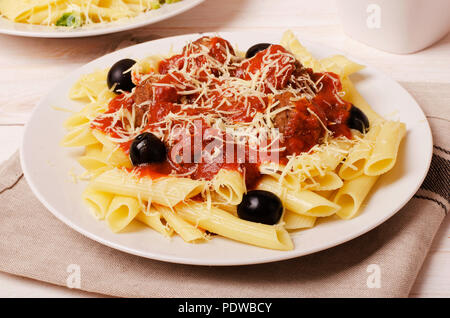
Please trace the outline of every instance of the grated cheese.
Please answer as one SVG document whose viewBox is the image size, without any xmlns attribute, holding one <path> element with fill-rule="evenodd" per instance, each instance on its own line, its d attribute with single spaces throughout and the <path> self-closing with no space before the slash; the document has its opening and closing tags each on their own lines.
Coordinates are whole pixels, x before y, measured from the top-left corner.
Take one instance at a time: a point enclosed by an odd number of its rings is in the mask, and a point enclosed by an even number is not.
<svg viewBox="0 0 450 318">
<path fill-rule="evenodd" d="M 178 111 L 170 112 L 159 122 L 148 122 L 148 116 L 153 104 L 152 99 L 138 104 L 134 104 L 131 110 L 121 107 L 115 112 L 104 112 L 91 121 L 92 126 L 98 126 L 101 119 L 110 118 L 110 124 L 107 130 L 114 133 L 105 136 L 114 143 L 127 143 L 144 131 L 150 131 L 163 140 L 170 148 L 179 140 L 180 132 L 196 131 L 196 121 L 204 122 L 208 127 L 217 129 L 224 134 L 213 137 L 223 142 L 232 142 L 238 145 L 248 144 L 253 149 L 278 151 L 283 152 L 285 148 L 272 149 L 276 142 L 283 139 L 274 122 L 277 115 L 294 107 L 293 103 L 279 108 L 280 101 L 273 97 L 289 93 L 293 102 L 303 99 L 312 100 L 323 88 L 322 80 L 326 78 L 337 79 L 325 73 L 318 80 L 313 81 L 307 72 L 291 75 L 290 82 L 295 82 L 295 86 L 289 85 L 277 90 L 279 82 L 288 82 L 287 72 L 296 60 L 292 53 L 280 51 L 270 55 L 268 50 L 262 57 L 262 67 L 254 72 L 247 70 L 248 80 L 233 76 L 233 72 L 245 66 L 249 61 L 233 54 L 227 46 L 221 51 L 224 55 L 224 64 L 210 55 L 210 49 L 202 43 L 188 42 L 179 58 L 180 67 L 170 68 L 166 74 L 161 74 L 152 69 L 148 74 L 140 73 L 143 68 L 137 63 L 128 71 L 132 72 L 132 79 L 138 85 L 150 79 L 154 97 L 156 88 L 172 87 L 176 89 L 181 101 Z M 308 107 L 307 111 L 317 118 L 326 132 L 321 145 L 316 145 L 307 153 L 287 157 L 288 163 L 279 171 L 266 166 L 263 173 L 277 175 L 280 183 L 289 175 L 303 176 L 303 178 L 313 178 L 310 171 L 317 170 L 322 174 L 325 170 L 318 155 L 325 150 L 341 154 L 343 150 L 337 145 L 337 141 L 330 138 L 332 134 L 317 114 Z M 196 172 L 197 166 L 185 173 L 179 174 L 174 173 L 176 167 L 173 166 L 173 176 L 186 177 Z M 245 114 L 251 121 L 236 122 L 232 115 Z M 141 125 L 136 125 L 138 108 L 147 109 L 142 115 Z M 136 87 L 130 92 L 123 92 L 123 98 L 127 100 L 136 95 Z M 220 153 L 221 149 L 215 149 L 207 160 L 213 161 Z M 262 113 L 252 106 L 252 100 L 258 101 L 263 107 Z M 338 101 L 344 103 L 340 92 L 334 92 Z M 172 79 L 170 83 L 157 81 L 168 77 Z M 222 139 L 224 135 L 231 135 L 231 141 Z M 188 111 L 192 109 L 199 109 L 199 113 L 193 114 Z M 269 74 L 275 81 L 274 85 L 268 80 Z M 187 97 L 196 94 L 194 100 Z M 211 194 L 205 193 L 206 198 Z M 266 87 L 270 92 L 266 94 Z M 238 107 L 234 111 L 233 106 Z"/>
</svg>

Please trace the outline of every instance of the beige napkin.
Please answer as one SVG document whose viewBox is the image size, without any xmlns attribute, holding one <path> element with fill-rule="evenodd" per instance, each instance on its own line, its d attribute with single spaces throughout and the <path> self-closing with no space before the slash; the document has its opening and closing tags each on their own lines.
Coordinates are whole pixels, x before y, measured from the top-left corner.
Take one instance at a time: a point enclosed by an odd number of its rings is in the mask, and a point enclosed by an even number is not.
<svg viewBox="0 0 450 318">
<path fill-rule="evenodd" d="M 449 208 L 450 162 L 450 138 L 448 108 L 450 85 L 404 84 L 414 94 L 428 115 L 434 133 L 435 149 L 431 169 L 422 187 L 410 202 L 392 218 L 367 234 L 337 247 L 314 254 L 286 261 L 257 265 L 233 267 L 214 267 L 179 265 L 151 260 L 131 255 L 109 248 L 87 238 L 71 229 L 55 218 L 33 195 L 22 174 L 17 153 L 0 168 L 0 270 L 10 273 L 64 286 L 78 282 L 83 290 L 116 296 L 157 297 L 404 297 L 408 295 L 436 233 Z M 438 92 L 448 94 L 444 98 Z"/>
</svg>

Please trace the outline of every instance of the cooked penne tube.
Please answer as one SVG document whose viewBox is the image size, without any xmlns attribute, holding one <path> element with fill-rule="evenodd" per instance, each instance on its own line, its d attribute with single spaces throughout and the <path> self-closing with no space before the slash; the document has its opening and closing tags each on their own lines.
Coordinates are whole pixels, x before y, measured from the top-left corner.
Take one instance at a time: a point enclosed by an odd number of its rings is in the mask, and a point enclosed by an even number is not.
<svg viewBox="0 0 450 318">
<path fill-rule="evenodd" d="M 245 183 L 243 177 L 241 173 L 237 171 L 221 169 L 218 173 L 214 178 L 212 182 L 213 188 L 214 190 L 224 203 L 228 204 L 235 205 L 239 204 L 242 200 L 243 195 L 246 191 Z"/>
<path fill-rule="evenodd" d="M 313 191 L 317 194 L 326 199 L 331 200 L 334 195 L 336 192 L 336 190 L 327 190 L 323 191 Z"/>
<path fill-rule="evenodd" d="M 216 207 L 229 213 L 235 216 L 237 216 L 237 205 L 221 204 L 215 204 Z"/>
<path fill-rule="evenodd" d="M 351 149 L 345 161 L 342 165 L 339 171 L 339 175 L 342 179 L 346 180 L 350 180 L 356 178 L 364 173 L 364 169 L 371 155 L 374 145 L 375 141 L 380 133 L 381 126 L 378 124 L 371 127 L 369 132 Z"/>
<path fill-rule="evenodd" d="M 281 250 L 292 250 L 293 244 L 289 235 L 283 227 L 275 225 L 269 225 L 247 221 L 234 216 L 227 212 L 215 207 L 207 208 L 206 204 L 193 201 L 190 201 L 181 203 L 175 207 L 177 214 L 193 224 L 194 224 L 209 231 L 234 240 L 266 248 Z"/>
<path fill-rule="evenodd" d="M 135 219 L 155 230 L 165 236 L 168 237 L 172 236 L 173 232 L 173 229 L 169 226 L 164 224 L 163 222 L 161 213 L 157 211 L 152 207 L 149 212 L 148 214 L 144 214 L 144 212 L 139 212 Z"/>
<path fill-rule="evenodd" d="M 369 176 L 363 175 L 349 181 L 345 181 L 343 186 L 337 193 L 333 201 L 341 207 L 341 208 L 336 214 L 343 219 L 349 219 L 354 217 L 358 212 L 361 206 L 361 205 L 376 181 L 379 176 Z"/>
<path fill-rule="evenodd" d="M 311 68 L 315 71 L 320 71 L 322 68 L 322 66 L 318 60 L 314 58 L 312 54 L 302 45 L 292 31 L 289 30 L 284 33 L 280 42 L 282 46 L 283 46 L 294 54 L 298 60 L 300 60 L 304 66 Z"/>
<path fill-rule="evenodd" d="M 404 123 L 390 121 L 386 121 L 382 126 L 380 132 L 377 136 L 372 154 L 364 168 L 364 173 L 367 175 L 374 176 L 383 174 L 392 169 L 396 161 L 400 144 L 406 132 L 406 127 Z"/>
<path fill-rule="evenodd" d="M 292 163 L 290 167 L 271 162 L 260 164 L 260 172 L 265 175 L 269 175 L 279 181 L 283 186 L 292 190 L 300 190 L 302 183 L 311 184 L 310 180 L 319 180 L 311 183 L 320 183 L 329 190 L 338 188 L 340 183 L 332 173 L 344 159 L 350 148 L 355 142 L 345 138 L 338 138 L 335 140 L 331 141 L 325 146 L 314 147 L 310 153 L 304 153 L 293 158 Z M 326 181 L 328 184 L 324 185 Z"/>
<path fill-rule="evenodd" d="M 82 198 L 84 202 L 88 205 L 90 210 L 96 218 L 100 220 L 104 219 L 107 213 L 110 204 L 113 197 L 113 194 L 97 191 L 90 187 L 87 187 L 82 194 Z"/>
<path fill-rule="evenodd" d="M 371 127 L 373 123 L 384 119 L 380 115 L 376 113 L 362 96 L 356 89 L 353 84 L 349 77 L 341 78 L 342 85 L 345 93 L 343 99 L 351 103 L 357 107 L 364 112 L 364 114 L 368 117 Z"/>
<path fill-rule="evenodd" d="M 269 163 L 264 163 L 260 165 L 259 169 L 260 169 L 261 174 L 270 176 L 279 182 L 284 187 L 294 190 L 300 190 L 300 180 L 305 177 L 299 174 L 301 173 L 293 174 L 289 171 L 286 173 L 284 173 L 286 168 L 284 165 L 276 164 L 278 163 L 268 162 Z"/>
<path fill-rule="evenodd" d="M 86 146 L 86 151 L 84 155 L 78 158 L 78 162 L 88 171 L 94 171 L 106 167 L 108 163 L 102 151 L 103 146 L 99 143 Z"/>
<path fill-rule="evenodd" d="M 67 120 L 66 119 L 63 125 L 66 129 L 70 130 L 75 128 L 79 126 L 82 126 L 88 124 L 90 121 L 86 114 L 85 114 L 81 112 L 71 115 Z"/>
<path fill-rule="evenodd" d="M 104 69 L 102 70 L 98 70 L 92 73 L 84 75 L 79 79 L 71 89 L 68 96 L 72 99 L 86 99 L 91 101 L 98 100 L 101 95 L 106 93 L 110 99 L 115 95 L 109 90 L 106 81 L 107 77 L 108 69 Z"/>
<path fill-rule="evenodd" d="M 138 73 L 148 74 L 148 73 L 157 71 L 159 67 L 160 62 L 163 60 L 163 56 L 159 55 L 151 55 L 141 60 L 140 59 L 136 65 Z"/>
<path fill-rule="evenodd" d="M 33 8 L 29 15 L 24 22 L 31 24 L 37 24 L 54 25 L 59 18 L 65 13 L 64 10 L 68 7 L 63 4 L 61 0 L 57 0 L 45 7 L 41 5 L 41 8 L 37 7 Z"/>
<path fill-rule="evenodd" d="M 334 171 L 347 155 L 352 146 L 355 142 L 346 138 L 342 137 L 331 141 L 324 145 L 317 146 L 310 150 L 310 153 L 302 154 L 298 156 L 294 161 L 293 166 L 294 169 L 299 171 L 304 177 L 309 178 L 320 175 L 324 176 L 327 171 Z"/>
<path fill-rule="evenodd" d="M 294 230 L 314 227 L 315 221 L 316 221 L 316 217 L 303 215 L 289 211 L 285 211 L 283 218 L 284 224 L 285 229 L 290 230 Z"/>
<path fill-rule="evenodd" d="M 108 165 L 113 166 L 119 167 L 132 168 L 132 164 L 129 158 L 121 148 L 106 137 L 106 135 L 98 130 L 93 129 L 92 133 L 99 142 L 103 144 L 102 153 L 103 158 L 104 158 Z"/>
<path fill-rule="evenodd" d="M 343 182 L 339 176 L 335 172 L 327 171 L 324 175 L 320 175 L 313 177 L 310 179 L 306 179 L 302 184 L 302 188 L 315 191 L 322 191 L 335 190 L 341 188 L 343 184 Z"/>
<path fill-rule="evenodd" d="M 92 131 L 89 126 L 89 124 L 85 124 L 76 127 L 68 132 L 63 138 L 61 142 L 61 146 L 66 147 L 76 147 L 87 146 L 93 144 L 98 143 L 98 141 L 92 133 Z"/>
<path fill-rule="evenodd" d="M 102 154 L 106 161 L 108 165 L 112 166 L 128 168 L 132 168 L 133 167 L 128 155 L 126 155 L 124 151 L 119 147 L 112 149 L 104 146 L 102 149 Z"/>
<path fill-rule="evenodd" d="M 342 55 L 336 55 L 321 59 L 320 63 L 322 67 L 322 71 L 332 72 L 339 75 L 341 79 L 342 78 L 357 72 L 365 68 L 364 66 L 354 62 Z"/>
<path fill-rule="evenodd" d="M 100 102 L 95 102 L 87 105 L 80 111 L 73 114 L 67 119 L 64 121 L 63 125 L 66 129 L 70 130 L 79 126 L 90 124 L 90 120 L 105 111 L 105 105 Z"/>
<path fill-rule="evenodd" d="M 69 1 L 65 0 L 0 0 L 0 14 L 12 21 L 17 22 L 69 28 L 79 27 L 88 24 L 93 24 L 116 21 L 135 17 L 140 14 L 148 11 L 158 9 L 163 5 L 179 1 L 177 0 L 164 1 L 154 0 L 73 0 Z M 66 21 L 68 16 L 75 16 L 79 19 L 76 23 L 71 20 Z"/>
<path fill-rule="evenodd" d="M 287 189 L 283 189 L 277 181 L 270 177 L 263 177 L 257 187 L 257 189 L 269 191 L 274 193 L 279 196 L 285 208 L 290 210 L 290 211 L 304 215 L 316 217 L 322 217 L 329 216 L 337 212 L 340 208 L 338 205 L 330 201 L 311 191 L 306 190 L 294 191 Z"/>
<path fill-rule="evenodd" d="M 153 202 L 162 205 L 172 207 L 182 201 L 192 197 L 200 193 L 204 186 L 204 182 L 187 178 L 164 177 L 154 180 L 148 177 L 137 178 L 127 171 L 119 169 L 112 169 L 103 173 L 91 181 L 90 185 L 95 189 L 100 191 L 139 198 L 143 200 Z"/>
<path fill-rule="evenodd" d="M 118 232 L 124 229 L 137 215 L 140 211 L 140 205 L 137 199 L 135 198 L 116 195 L 112 200 L 109 206 L 108 211 L 105 218 L 108 225 L 113 232 Z"/>
<path fill-rule="evenodd" d="M 162 216 L 176 233 L 181 236 L 184 241 L 190 243 L 198 242 L 205 239 L 203 232 L 194 226 L 187 222 L 170 208 L 162 206 L 155 205 L 155 209 L 160 212 Z"/>
</svg>

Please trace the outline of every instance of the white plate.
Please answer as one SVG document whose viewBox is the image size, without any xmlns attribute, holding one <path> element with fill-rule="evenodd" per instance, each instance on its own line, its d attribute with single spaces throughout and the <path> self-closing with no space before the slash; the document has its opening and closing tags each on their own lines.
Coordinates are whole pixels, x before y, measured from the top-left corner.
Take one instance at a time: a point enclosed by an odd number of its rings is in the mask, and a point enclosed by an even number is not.
<svg viewBox="0 0 450 318">
<path fill-rule="evenodd" d="M 58 28 L 47 26 L 26 24 L 24 23 L 16 23 L 1 17 L 0 18 L 0 33 L 19 36 L 47 38 L 70 38 L 94 36 L 118 32 L 124 31 L 141 27 L 161 21 L 182 13 L 200 4 L 206 0 L 183 0 L 183 1 L 161 6 L 161 8 L 156 10 L 152 10 L 139 16 L 121 21 L 87 26 L 73 29 L 60 27 Z"/>
<path fill-rule="evenodd" d="M 125 233 L 115 234 L 110 231 L 105 223 L 95 220 L 81 200 L 81 194 L 86 185 L 85 182 L 74 183 L 69 174 L 70 169 L 75 173 L 79 174 L 84 170 L 77 164 L 76 157 L 81 154 L 82 149 L 65 149 L 58 145 L 65 132 L 61 124 L 71 114 L 54 110 L 53 106 L 80 109 L 82 105 L 68 99 L 67 95 L 70 88 L 80 76 L 100 68 L 106 68 L 122 58 L 141 58 L 148 55 L 167 53 L 173 44 L 175 50 L 181 49 L 187 41 L 199 38 L 198 33 L 148 42 L 120 50 L 100 58 L 75 71 L 62 80 L 37 106 L 26 127 L 21 150 L 21 158 L 23 170 L 29 185 L 41 202 L 59 219 L 77 231 L 101 243 L 126 252 L 149 258 L 178 263 L 205 265 L 232 265 L 251 264 L 276 261 L 301 256 L 335 246 L 365 233 L 388 219 L 407 203 L 420 186 L 428 170 L 432 153 L 432 138 L 428 123 L 421 109 L 411 96 L 396 82 L 369 66 L 355 78 L 357 88 L 378 113 L 385 115 L 396 113 L 396 117 L 407 124 L 407 135 L 400 148 L 397 164 L 394 169 L 380 179 L 372 192 L 359 216 L 349 221 L 334 219 L 320 224 L 312 229 L 297 232 L 292 235 L 296 249 L 291 251 L 275 251 L 238 243 L 221 237 L 216 237 L 207 243 L 194 245 L 185 243 L 178 237 L 168 240 L 156 232 L 138 225 L 134 226 Z M 279 43 L 282 34 L 237 32 L 219 34 L 243 50 L 256 43 L 263 42 Z M 317 44 L 304 42 L 313 54 L 318 57 L 325 57 L 340 52 Z"/>
</svg>

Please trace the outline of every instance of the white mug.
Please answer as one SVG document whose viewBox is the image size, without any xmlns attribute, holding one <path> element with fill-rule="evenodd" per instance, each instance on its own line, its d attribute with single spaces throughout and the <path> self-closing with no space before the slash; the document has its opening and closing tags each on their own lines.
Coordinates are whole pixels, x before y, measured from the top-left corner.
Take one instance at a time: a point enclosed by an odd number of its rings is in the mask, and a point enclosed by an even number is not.
<svg viewBox="0 0 450 318">
<path fill-rule="evenodd" d="M 351 37 L 370 46 L 389 52 L 404 54 L 419 51 L 431 45 L 446 35 L 450 29 L 450 0 L 335 0 L 345 32 Z"/>
</svg>

